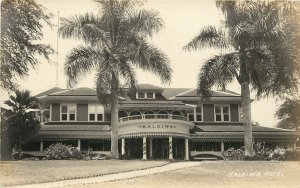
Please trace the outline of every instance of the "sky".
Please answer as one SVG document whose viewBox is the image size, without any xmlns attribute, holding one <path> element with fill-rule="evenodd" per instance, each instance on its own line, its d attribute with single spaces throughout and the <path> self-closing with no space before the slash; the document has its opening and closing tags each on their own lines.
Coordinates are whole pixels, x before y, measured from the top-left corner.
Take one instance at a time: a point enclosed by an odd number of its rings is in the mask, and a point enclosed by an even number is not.
<svg viewBox="0 0 300 188">
<path fill-rule="evenodd" d="M 214 1 L 210 0 L 147 0 L 141 8 L 151 9 L 159 12 L 164 22 L 164 27 L 152 38 L 149 41 L 164 52 L 170 60 L 170 65 L 173 69 L 172 82 L 168 85 L 162 85 L 159 79 L 150 73 L 139 70 L 137 70 L 137 76 L 139 83 L 146 83 L 164 87 L 185 88 L 195 88 L 199 71 L 204 62 L 211 57 L 220 53 L 217 49 L 206 49 L 189 52 L 184 51 L 182 47 L 188 43 L 200 30 L 203 26 L 212 25 L 218 27 L 222 18 L 222 14 L 216 7 Z M 20 89 L 28 89 L 34 95 L 56 86 L 56 54 L 53 54 L 49 63 L 46 59 L 39 58 L 41 63 L 29 72 L 29 76 L 23 80 L 19 80 Z M 75 15 L 91 12 L 97 14 L 98 8 L 97 4 L 93 1 L 89 0 L 37 0 L 37 2 L 44 6 L 47 12 L 53 14 L 52 23 L 56 25 L 59 11 L 59 17 L 68 18 Z M 62 88 L 66 88 L 66 77 L 63 70 L 66 55 L 75 47 L 83 43 L 80 40 L 57 38 L 57 27 L 50 28 L 45 26 L 43 29 L 44 38 L 42 42 L 51 45 L 53 49 L 58 51 L 58 75 L 59 81 L 58 86 Z M 252 119 L 263 126 L 274 127 L 277 121 L 274 114 L 280 103 L 273 98 L 252 102 Z M 81 80 L 77 87 L 95 87 L 94 75 L 92 74 Z M 240 87 L 238 83 L 234 82 L 227 87 L 227 89 L 240 93 Z M 1 91 L 1 96 L 0 100 L 2 105 L 3 101 L 7 99 L 8 95 L 5 91 Z"/>
</svg>

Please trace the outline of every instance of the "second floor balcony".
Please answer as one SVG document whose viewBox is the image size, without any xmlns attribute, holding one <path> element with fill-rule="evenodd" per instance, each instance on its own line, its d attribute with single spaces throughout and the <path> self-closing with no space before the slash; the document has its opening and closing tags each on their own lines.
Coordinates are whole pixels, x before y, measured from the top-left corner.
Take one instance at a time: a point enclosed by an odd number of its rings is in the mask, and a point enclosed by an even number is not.
<svg viewBox="0 0 300 188">
<path fill-rule="evenodd" d="M 187 117 L 177 115 L 169 114 L 144 114 L 140 115 L 136 115 L 123 117 L 119 118 L 119 122 L 124 122 L 134 120 L 151 119 L 171 119 L 176 120 L 187 121 Z"/>
</svg>

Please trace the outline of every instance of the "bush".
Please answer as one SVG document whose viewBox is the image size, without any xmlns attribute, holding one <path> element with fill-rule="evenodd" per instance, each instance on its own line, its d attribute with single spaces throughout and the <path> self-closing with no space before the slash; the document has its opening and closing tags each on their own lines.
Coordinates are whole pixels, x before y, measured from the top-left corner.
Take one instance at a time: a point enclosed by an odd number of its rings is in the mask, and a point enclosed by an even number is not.
<svg viewBox="0 0 300 188">
<path fill-rule="evenodd" d="M 247 161 L 250 160 L 271 161 L 269 160 L 276 161 L 282 161 L 287 160 L 285 161 L 292 160 L 300 160 L 300 151 L 297 151 L 296 147 L 285 147 L 287 148 L 276 147 L 275 149 L 271 149 L 267 147 L 265 147 L 265 143 L 258 142 L 253 145 L 254 150 L 255 154 L 253 157 L 247 156 L 245 156 L 244 151 L 245 153 L 244 147 L 241 148 L 236 150 L 233 148 L 228 149 L 228 150 L 223 153 L 223 156 L 225 160 L 243 160 Z"/>
<path fill-rule="evenodd" d="M 45 151 L 47 160 L 48 159 L 51 160 L 55 160 L 72 159 L 83 159 L 84 157 L 82 153 L 75 148 L 67 145 L 63 145 L 62 143 L 51 144 Z"/>
<path fill-rule="evenodd" d="M 23 153 L 21 149 L 17 149 L 15 146 L 12 150 L 11 159 L 15 160 L 19 160 L 22 159 L 23 155 Z"/>
<path fill-rule="evenodd" d="M 87 152 L 83 152 L 83 157 L 84 155 L 85 160 L 103 160 L 110 159 L 110 156 L 103 154 L 99 153 L 95 153 L 91 151 L 85 151 Z"/>
<path fill-rule="evenodd" d="M 74 159 L 79 159 L 77 160 L 82 159 L 84 158 L 84 157 L 83 153 L 76 148 L 75 147 L 71 147 L 71 158 Z"/>
<path fill-rule="evenodd" d="M 233 148 L 231 148 L 223 152 L 223 156 L 225 160 L 243 160 L 245 156 L 244 154 L 245 152 L 244 147 L 241 148 L 236 150 Z"/>
<path fill-rule="evenodd" d="M 64 145 L 60 143 L 50 145 L 45 151 L 46 155 L 46 158 L 52 160 L 56 160 L 69 159 L 71 156 L 71 150 L 70 146 Z"/>
</svg>

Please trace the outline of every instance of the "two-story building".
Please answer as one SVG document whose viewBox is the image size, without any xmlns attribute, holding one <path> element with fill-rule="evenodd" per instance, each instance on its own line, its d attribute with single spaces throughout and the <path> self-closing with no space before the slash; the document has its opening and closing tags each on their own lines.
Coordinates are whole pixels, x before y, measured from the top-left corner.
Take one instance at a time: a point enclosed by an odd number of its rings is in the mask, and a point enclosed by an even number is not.
<svg viewBox="0 0 300 188">
<path fill-rule="evenodd" d="M 124 95 L 119 97 L 119 116 L 118 133 L 120 154 L 125 155 L 130 158 L 151 159 L 187 159 L 202 154 L 209 154 L 220 156 L 223 151 L 233 147 L 238 148 L 242 146 L 244 134 L 243 130 L 241 108 L 241 95 L 227 90 L 221 91 L 213 91 L 211 97 L 204 99 L 196 95 L 196 90 L 187 88 L 163 88 L 148 84 L 140 84 L 136 93 L 128 93 L 124 88 Z M 35 96 L 40 100 L 41 119 L 42 125 L 38 135 L 24 146 L 24 150 L 36 151 L 42 151 L 52 143 L 60 142 L 74 146 L 81 150 L 92 150 L 109 154 L 111 146 L 110 115 L 110 106 L 100 104 L 98 100 L 94 89 L 86 88 L 69 89 L 53 88 Z M 271 146 L 285 144 L 296 144 L 298 134 L 294 131 L 253 125 L 253 135 L 254 141 L 262 141 Z"/>
</svg>

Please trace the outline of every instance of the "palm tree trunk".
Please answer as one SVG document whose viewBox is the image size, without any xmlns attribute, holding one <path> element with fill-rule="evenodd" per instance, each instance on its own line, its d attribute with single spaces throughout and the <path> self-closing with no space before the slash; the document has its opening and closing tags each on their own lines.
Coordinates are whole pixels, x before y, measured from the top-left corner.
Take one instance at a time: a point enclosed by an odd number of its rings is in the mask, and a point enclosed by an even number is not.
<svg viewBox="0 0 300 188">
<path fill-rule="evenodd" d="M 113 159 L 117 159 L 119 158 L 118 149 L 118 82 L 117 78 L 113 75 L 112 77 L 112 81 L 111 98 L 112 96 L 111 103 L 111 151 L 112 157 Z"/>
<path fill-rule="evenodd" d="M 243 121 L 244 129 L 244 136 L 245 154 L 247 156 L 253 156 L 254 154 L 253 150 L 252 135 L 252 131 L 251 112 L 251 103 L 250 94 L 249 83 L 247 82 L 245 82 L 241 84 L 241 88 L 242 104 Z"/>
<path fill-rule="evenodd" d="M 246 55 L 243 50 L 241 50 L 240 57 L 240 79 L 239 81 L 241 85 L 242 108 L 243 119 L 244 131 L 244 135 L 245 155 L 248 156 L 253 156 L 254 154 L 253 150 L 252 135 L 252 130 L 251 111 L 251 100 L 250 95 L 249 78 L 245 57 Z"/>
</svg>

